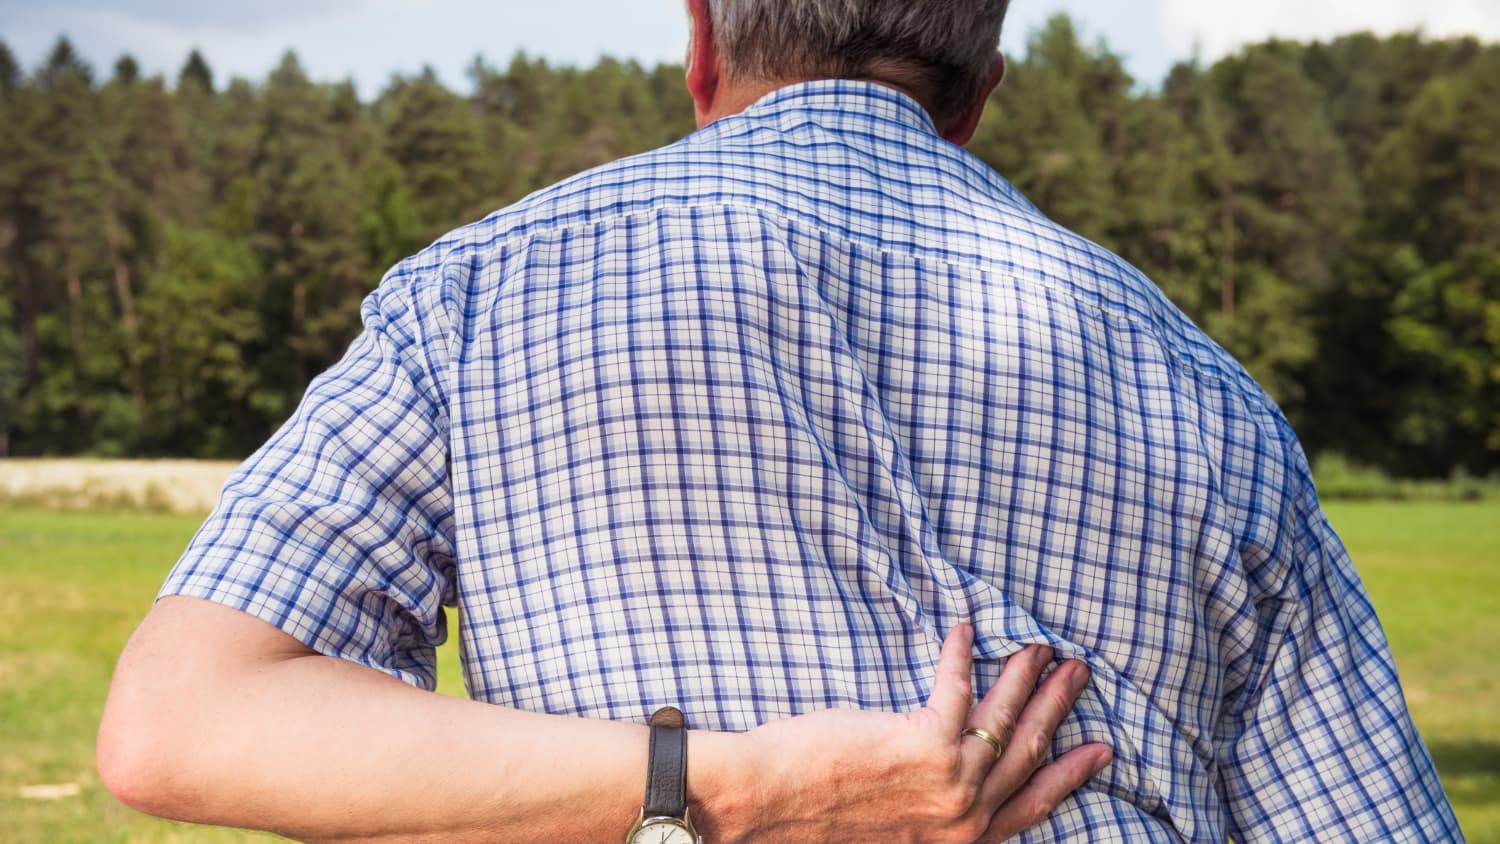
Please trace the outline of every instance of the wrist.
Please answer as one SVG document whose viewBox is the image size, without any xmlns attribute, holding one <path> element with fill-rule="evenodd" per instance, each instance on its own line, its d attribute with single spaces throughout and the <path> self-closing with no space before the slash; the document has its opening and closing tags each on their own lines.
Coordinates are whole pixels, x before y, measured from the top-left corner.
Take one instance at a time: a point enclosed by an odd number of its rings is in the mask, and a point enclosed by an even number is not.
<svg viewBox="0 0 1500 844">
<path fill-rule="evenodd" d="M 775 806 L 768 775 L 770 771 L 758 742 L 748 733 L 688 731 L 688 800 L 694 826 L 706 844 L 731 844 L 754 840 L 754 833 L 767 812 Z"/>
</svg>

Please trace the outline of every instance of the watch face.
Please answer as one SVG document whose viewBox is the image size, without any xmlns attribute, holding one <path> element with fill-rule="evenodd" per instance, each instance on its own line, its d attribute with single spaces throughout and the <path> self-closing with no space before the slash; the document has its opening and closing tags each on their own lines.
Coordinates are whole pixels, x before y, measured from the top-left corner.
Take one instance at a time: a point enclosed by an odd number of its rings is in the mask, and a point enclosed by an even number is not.
<svg viewBox="0 0 1500 844">
<path fill-rule="evenodd" d="M 632 837 L 629 844 L 698 844 L 694 836 L 678 822 L 662 820 L 664 821 L 648 821 Z"/>
</svg>

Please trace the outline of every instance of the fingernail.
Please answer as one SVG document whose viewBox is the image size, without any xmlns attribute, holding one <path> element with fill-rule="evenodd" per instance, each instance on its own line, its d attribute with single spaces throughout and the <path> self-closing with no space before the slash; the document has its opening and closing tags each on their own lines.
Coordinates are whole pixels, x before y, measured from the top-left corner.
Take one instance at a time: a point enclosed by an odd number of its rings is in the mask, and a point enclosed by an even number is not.
<svg viewBox="0 0 1500 844">
<path fill-rule="evenodd" d="M 1051 661 L 1053 654 L 1053 650 L 1048 646 L 1043 645 L 1035 648 L 1032 655 L 1035 665 L 1039 668 L 1045 668 Z"/>
<path fill-rule="evenodd" d="M 1096 774 L 1108 767 L 1113 762 L 1113 751 L 1106 746 L 1102 751 L 1096 754 L 1096 761 L 1093 768 L 1093 773 Z"/>
<path fill-rule="evenodd" d="M 1070 686 L 1075 694 L 1081 693 L 1087 687 L 1090 677 L 1090 672 L 1087 666 L 1078 661 L 1069 679 Z"/>
</svg>

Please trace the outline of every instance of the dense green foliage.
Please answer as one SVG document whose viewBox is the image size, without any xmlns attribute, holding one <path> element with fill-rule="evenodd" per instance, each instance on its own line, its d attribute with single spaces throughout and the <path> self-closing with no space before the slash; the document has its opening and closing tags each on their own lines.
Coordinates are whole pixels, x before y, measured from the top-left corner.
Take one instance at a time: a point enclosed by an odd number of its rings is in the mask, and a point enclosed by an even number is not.
<svg viewBox="0 0 1500 844">
<path fill-rule="evenodd" d="M 390 265 L 449 229 L 584 168 L 672 141 L 693 129 L 680 69 L 602 60 L 590 69 L 556 68 L 521 55 L 502 71 L 476 60 L 466 96 L 447 89 L 430 74 L 393 80 L 373 102 L 362 102 L 350 84 L 315 84 L 290 54 L 263 82 L 216 83 L 208 61 L 194 53 L 172 85 L 123 58 L 103 83 L 62 40 L 43 65 L 26 74 L 0 44 L 0 454 L 242 456 L 290 412 L 310 376 L 334 361 L 358 328 L 358 303 Z M 1314 453 L 1331 451 L 1397 475 L 1489 474 L 1500 468 L 1500 47 L 1475 41 L 1356 35 L 1314 45 L 1273 40 L 1206 66 L 1180 64 L 1157 92 L 1139 90 L 1107 47 L 1086 45 L 1061 16 L 1033 36 L 971 147 L 1050 215 L 1134 261 L 1272 391 Z"/>
</svg>

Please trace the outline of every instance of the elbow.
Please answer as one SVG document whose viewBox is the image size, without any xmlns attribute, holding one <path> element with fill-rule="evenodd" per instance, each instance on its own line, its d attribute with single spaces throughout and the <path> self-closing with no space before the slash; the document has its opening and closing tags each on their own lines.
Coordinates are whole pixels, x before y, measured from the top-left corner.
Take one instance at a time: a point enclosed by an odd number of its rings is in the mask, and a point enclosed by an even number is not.
<svg viewBox="0 0 1500 844">
<path fill-rule="evenodd" d="M 148 805 L 151 788 L 144 786 L 139 762 L 131 757 L 135 750 L 126 746 L 116 727 L 106 721 L 101 727 L 96 744 L 96 768 L 101 781 L 105 788 L 121 802 L 136 810 L 149 812 Z"/>
<path fill-rule="evenodd" d="M 163 670 L 160 663 L 134 658 L 128 649 L 116 671 L 99 726 L 96 742 L 95 765 L 102 784 L 123 804 L 142 813 L 178 820 L 193 820 L 194 801 L 201 798 L 194 770 L 210 737 L 202 713 L 201 689 L 187 685 L 177 670 Z"/>
<path fill-rule="evenodd" d="M 121 803 L 140 812 L 181 821 L 213 824 L 231 810 L 238 798 L 233 761 L 245 750 L 245 741 L 229 741 L 235 750 L 226 750 L 226 735 L 233 736 L 239 715 L 231 703 L 244 685 L 244 671 L 259 664 L 260 651 L 245 648 L 245 626 L 258 633 L 262 623 L 229 609 L 191 599 L 168 599 L 155 606 L 127 645 L 117 665 L 97 735 L 95 764 L 102 783 Z"/>
<path fill-rule="evenodd" d="M 173 779 L 167 765 L 166 744 L 155 735 L 154 719 L 140 717 L 129 711 L 130 707 L 117 705 L 112 702 L 106 709 L 96 742 L 96 767 L 102 783 L 122 804 L 144 813 L 164 817 L 181 817 L 171 784 Z"/>
</svg>

